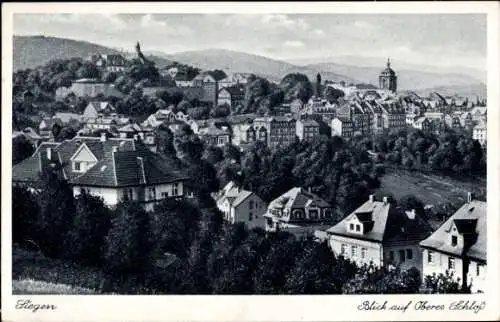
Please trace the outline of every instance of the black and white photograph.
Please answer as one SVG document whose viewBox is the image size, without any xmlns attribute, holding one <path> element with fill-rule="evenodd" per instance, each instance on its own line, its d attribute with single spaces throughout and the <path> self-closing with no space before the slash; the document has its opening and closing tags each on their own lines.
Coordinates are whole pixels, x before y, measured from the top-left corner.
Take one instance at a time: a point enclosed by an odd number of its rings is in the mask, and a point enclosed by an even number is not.
<svg viewBox="0 0 500 322">
<path fill-rule="evenodd" d="M 356 299 L 350 311 L 442 310 L 430 300 L 435 296 L 459 296 L 463 302 L 443 302 L 443 310 L 461 310 L 473 318 L 487 308 L 494 309 L 491 275 L 498 275 L 498 263 L 489 267 L 487 246 L 499 242 L 487 240 L 489 225 L 498 225 L 489 206 L 498 208 L 497 192 L 487 190 L 491 179 L 487 145 L 498 144 L 498 137 L 488 137 L 488 120 L 498 128 L 498 88 L 489 87 L 490 67 L 487 4 L 467 12 L 418 13 L 301 11 L 298 5 L 295 12 L 189 12 L 140 11 L 78 10 L 27 12 L 12 12 L 9 51 L 11 56 L 8 89 L 1 83 L 10 105 L 2 105 L 2 128 L 10 124 L 2 139 L 12 154 L 2 153 L 2 163 L 8 163 L 10 199 L 8 228 L 3 224 L 2 259 L 9 257 L 10 268 L 2 266 L 3 284 L 9 284 L 10 297 L 15 296 L 14 306 L 4 310 L 47 314 L 56 307 L 47 295 L 80 295 L 83 301 L 96 296 L 140 295 L 142 301 L 160 295 L 232 295 L 232 302 L 246 294 L 265 302 L 268 295 L 337 295 L 330 299 Z M 394 296 L 371 301 L 374 295 L 399 295 L 400 303 Z M 403 300 L 408 294 L 426 301 Z"/>
</svg>

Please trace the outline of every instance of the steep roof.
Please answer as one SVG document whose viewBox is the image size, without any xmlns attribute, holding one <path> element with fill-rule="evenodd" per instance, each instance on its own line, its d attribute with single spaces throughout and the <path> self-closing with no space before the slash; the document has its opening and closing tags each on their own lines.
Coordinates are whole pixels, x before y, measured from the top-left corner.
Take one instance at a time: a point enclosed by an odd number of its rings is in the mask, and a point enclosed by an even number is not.
<svg viewBox="0 0 500 322">
<path fill-rule="evenodd" d="M 232 96 L 240 96 L 245 95 L 244 88 L 243 86 L 239 85 L 233 85 L 235 86 L 231 86 L 223 88 L 220 91 L 226 90 Z"/>
<path fill-rule="evenodd" d="M 275 199 L 269 204 L 269 208 L 305 208 L 303 207 L 314 205 L 318 207 L 331 207 L 330 204 L 318 196 L 299 187 L 295 187 L 283 194 L 279 197 Z"/>
<path fill-rule="evenodd" d="M 60 143 L 50 142 L 44 142 L 36 149 L 33 155 L 20 163 L 13 166 L 13 181 L 38 181 L 40 174 L 50 166 L 50 163 L 56 163 L 57 167 L 61 170 L 61 174 L 65 179 L 70 179 L 81 174 L 72 170 L 71 158 L 80 147 L 84 144 L 99 161 L 109 155 L 115 145 L 121 151 L 131 151 L 140 149 L 141 142 L 134 142 L 133 139 L 117 139 L 111 138 L 103 142 L 98 137 L 81 137 L 77 136 L 70 140 L 66 140 Z M 47 147 L 52 149 L 52 157 L 50 161 L 47 158 Z"/>
<path fill-rule="evenodd" d="M 188 176 L 177 166 L 177 162 L 172 159 L 168 159 L 153 153 L 146 149 L 131 151 L 119 151 L 112 153 L 106 157 L 85 173 L 73 179 L 71 183 L 77 185 L 83 185 L 107 187 L 120 187 L 169 183 L 188 179 Z"/>
<path fill-rule="evenodd" d="M 463 255 L 486 262 L 487 256 L 487 203 L 482 201 L 473 200 L 469 203 L 466 203 L 460 208 L 442 225 L 430 236 L 421 242 L 419 246 L 455 255 L 460 258 Z M 459 245 L 455 246 L 451 246 L 449 235 L 451 228 L 455 225 L 459 233 L 472 235 L 471 243 L 467 243 L 463 248 Z"/>
<path fill-rule="evenodd" d="M 386 202 L 373 200 L 368 200 L 336 225 L 328 229 L 327 233 L 344 236 L 357 239 L 368 240 L 386 244 L 413 241 L 420 241 L 431 234 L 432 229 L 427 222 L 418 216 L 411 219 L 404 213 L 395 208 L 390 202 Z M 369 224 L 367 231 L 361 234 L 347 230 L 347 224 L 354 216 L 361 222 Z"/>
</svg>

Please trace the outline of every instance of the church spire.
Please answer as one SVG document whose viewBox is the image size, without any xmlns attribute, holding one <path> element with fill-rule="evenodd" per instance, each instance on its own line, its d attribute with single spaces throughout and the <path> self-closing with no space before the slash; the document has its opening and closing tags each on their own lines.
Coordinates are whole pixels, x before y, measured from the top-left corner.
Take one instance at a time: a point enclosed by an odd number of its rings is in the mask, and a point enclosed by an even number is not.
<svg viewBox="0 0 500 322">
<path fill-rule="evenodd" d="M 388 58 L 387 61 L 387 68 L 390 68 L 390 58 Z"/>
</svg>

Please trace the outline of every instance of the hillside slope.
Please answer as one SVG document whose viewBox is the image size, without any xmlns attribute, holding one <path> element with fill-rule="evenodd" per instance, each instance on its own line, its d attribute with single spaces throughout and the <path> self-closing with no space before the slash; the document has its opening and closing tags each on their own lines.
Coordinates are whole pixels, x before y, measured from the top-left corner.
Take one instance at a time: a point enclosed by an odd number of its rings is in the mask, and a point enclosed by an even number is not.
<svg viewBox="0 0 500 322">
<path fill-rule="evenodd" d="M 13 36 L 13 71 L 17 70 L 37 67 L 45 64 L 51 60 L 58 59 L 67 59 L 75 57 L 86 58 L 93 54 L 122 54 L 126 57 L 134 56 L 134 53 L 123 53 L 115 49 L 89 42 L 77 40 L 44 36 Z M 152 60 L 161 68 L 171 62 L 164 58 L 156 56 L 147 56 Z"/>
</svg>

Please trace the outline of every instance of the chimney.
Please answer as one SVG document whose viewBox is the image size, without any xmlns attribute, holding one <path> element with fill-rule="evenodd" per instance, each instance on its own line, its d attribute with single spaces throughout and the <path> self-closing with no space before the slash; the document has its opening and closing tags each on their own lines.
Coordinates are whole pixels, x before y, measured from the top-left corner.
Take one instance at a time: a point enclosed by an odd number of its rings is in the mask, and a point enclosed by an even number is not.
<svg viewBox="0 0 500 322">
<path fill-rule="evenodd" d="M 100 137 L 100 141 L 102 142 L 106 142 L 107 139 L 106 132 L 102 132 Z"/>
<path fill-rule="evenodd" d="M 46 151 L 47 151 L 47 158 L 49 161 L 50 159 L 51 161 L 52 151 L 51 147 L 48 147 Z"/>
<path fill-rule="evenodd" d="M 387 195 L 386 197 L 385 195 L 383 198 L 383 203 L 386 204 L 389 202 L 388 199 Z"/>
<path fill-rule="evenodd" d="M 472 199 L 472 193 L 470 192 L 468 192 L 467 198 L 467 202 L 470 203 L 471 203 Z"/>
<path fill-rule="evenodd" d="M 370 195 L 369 196 L 369 202 L 373 203 L 374 201 L 374 195 L 372 194 Z"/>
</svg>

